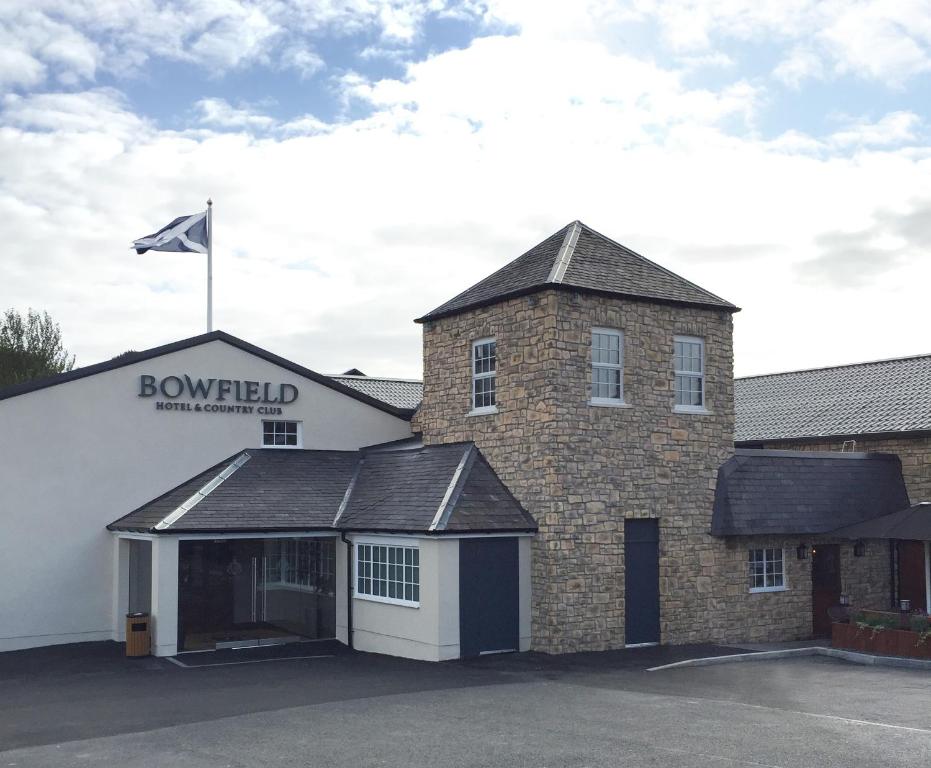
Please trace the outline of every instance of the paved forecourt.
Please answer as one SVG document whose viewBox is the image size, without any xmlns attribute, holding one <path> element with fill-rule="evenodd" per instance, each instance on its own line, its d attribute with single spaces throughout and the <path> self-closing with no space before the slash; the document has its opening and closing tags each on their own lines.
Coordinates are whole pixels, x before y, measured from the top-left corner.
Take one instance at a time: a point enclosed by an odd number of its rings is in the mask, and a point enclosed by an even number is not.
<svg viewBox="0 0 931 768">
<path fill-rule="evenodd" d="M 553 657 L 528 654 L 438 665 L 350 653 L 185 669 L 163 660 L 124 661 L 89 645 L 82 656 L 24 651 L 17 666 L 0 656 L 0 765 L 61 766 L 132 764 L 137 767 L 183 765 L 190 767 L 267 765 L 554 766 L 847 766 L 926 765 L 931 758 L 931 675 L 922 672 L 851 665 L 837 660 L 814 657 L 647 672 L 662 656 L 632 652 Z"/>
</svg>

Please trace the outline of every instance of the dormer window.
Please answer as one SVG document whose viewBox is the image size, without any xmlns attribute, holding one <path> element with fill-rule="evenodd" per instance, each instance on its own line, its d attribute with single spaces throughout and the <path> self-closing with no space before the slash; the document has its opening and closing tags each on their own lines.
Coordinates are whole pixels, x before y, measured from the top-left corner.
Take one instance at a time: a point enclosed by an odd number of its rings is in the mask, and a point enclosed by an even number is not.
<svg viewBox="0 0 931 768">
<path fill-rule="evenodd" d="M 623 382 L 623 335 L 621 331 L 602 328 L 593 328 L 591 350 L 591 403 L 595 405 L 619 405 L 624 403 Z"/>
<path fill-rule="evenodd" d="M 701 338 L 686 336 L 675 336 L 674 341 L 675 410 L 686 412 L 705 412 L 704 383 L 704 342 Z"/>
<path fill-rule="evenodd" d="M 496 411 L 496 340 L 492 338 L 485 338 L 473 342 L 472 347 L 472 413 L 492 413 Z"/>
</svg>

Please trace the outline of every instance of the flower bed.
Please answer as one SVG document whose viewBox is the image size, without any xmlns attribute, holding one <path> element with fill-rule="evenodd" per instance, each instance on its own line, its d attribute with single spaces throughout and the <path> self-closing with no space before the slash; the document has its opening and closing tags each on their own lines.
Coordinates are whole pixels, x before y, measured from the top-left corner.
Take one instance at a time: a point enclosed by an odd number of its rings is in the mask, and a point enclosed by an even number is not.
<svg viewBox="0 0 931 768">
<path fill-rule="evenodd" d="M 918 615 L 907 617 L 904 622 L 897 614 L 882 614 L 878 612 L 871 612 L 853 617 L 849 623 L 833 623 L 832 628 L 832 647 L 880 655 L 897 656 L 925 659 L 931 659 L 931 623 L 927 617 Z M 908 629 L 900 628 L 903 622 Z"/>
</svg>

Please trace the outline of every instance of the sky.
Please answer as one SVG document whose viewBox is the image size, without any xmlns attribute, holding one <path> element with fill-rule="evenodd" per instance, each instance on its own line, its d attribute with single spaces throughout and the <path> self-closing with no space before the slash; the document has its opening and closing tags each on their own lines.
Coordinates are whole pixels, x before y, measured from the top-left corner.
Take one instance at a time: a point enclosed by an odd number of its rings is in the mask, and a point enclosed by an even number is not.
<svg viewBox="0 0 931 768">
<path fill-rule="evenodd" d="M 203 255 L 131 251 L 129 243 L 214 200 L 214 326 L 326 374 L 357 367 L 371 375 L 421 376 L 420 316 L 577 219 L 743 308 L 735 317 L 735 371 L 747 375 L 931 352 L 931 0 L 657 0 L 545 2 L 538 0 L 316 0 L 5 0 L 0 9 L 0 308 L 47 310 L 61 325 L 65 342 L 81 366 L 204 332 L 206 267 Z"/>
</svg>

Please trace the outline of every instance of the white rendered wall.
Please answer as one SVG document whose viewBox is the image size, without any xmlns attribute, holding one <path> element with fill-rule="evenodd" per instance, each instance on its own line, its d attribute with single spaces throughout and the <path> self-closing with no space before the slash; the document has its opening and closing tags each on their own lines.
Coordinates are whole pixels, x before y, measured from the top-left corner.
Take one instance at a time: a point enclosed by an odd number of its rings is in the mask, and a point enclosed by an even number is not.
<svg viewBox="0 0 931 768">
<path fill-rule="evenodd" d="M 372 601 L 356 595 L 353 600 L 353 647 L 358 650 L 430 661 L 438 661 L 458 658 L 460 654 L 459 635 L 459 539 L 415 538 L 360 536 L 351 539 L 388 544 L 419 545 L 420 579 L 420 606 L 414 607 Z"/>
<path fill-rule="evenodd" d="M 432 661 L 460 658 L 459 585 L 459 538 L 372 536 L 349 537 L 354 540 L 391 544 L 417 545 L 420 549 L 420 606 L 416 608 L 372 601 L 356 595 L 353 600 L 353 645 L 358 650 Z M 531 643 L 531 536 L 519 536 L 518 541 L 519 595 L 519 614 L 518 619 L 519 651 L 529 651 Z"/>
<path fill-rule="evenodd" d="M 261 415 L 156 411 L 155 398 L 138 398 L 140 374 L 162 377 L 171 375 L 292 384 L 299 389 L 299 398 L 274 419 L 302 420 L 304 448 L 351 449 L 410 436 L 409 423 L 218 340 L 191 349 L 0 401 L 0 584 L 0 651 L 60 643 L 119 638 L 117 610 L 122 598 L 114 592 L 121 581 L 113 568 L 122 558 L 105 525 L 241 449 L 261 446 Z M 184 396 L 178 402 L 198 402 Z"/>
</svg>

